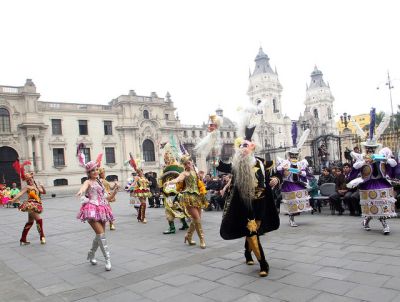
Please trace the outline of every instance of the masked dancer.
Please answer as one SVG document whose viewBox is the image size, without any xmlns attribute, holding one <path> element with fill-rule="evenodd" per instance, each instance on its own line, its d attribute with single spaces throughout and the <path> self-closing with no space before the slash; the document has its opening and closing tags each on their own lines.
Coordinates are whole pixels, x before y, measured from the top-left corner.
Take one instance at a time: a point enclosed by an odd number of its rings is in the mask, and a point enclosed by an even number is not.
<svg viewBox="0 0 400 302">
<path fill-rule="evenodd" d="M 310 197 L 307 190 L 307 173 L 308 163 L 305 159 L 300 161 L 299 158 L 299 153 L 309 134 L 310 130 L 308 129 L 304 131 L 298 143 L 296 145 L 297 139 L 297 125 L 294 121 L 292 124 L 292 136 L 293 146 L 289 151 L 287 160 L 278 159 L 277 171 L 281 173 L 283 181 L 281 186 L 282 200 L 285 210 L 289 215 L 289 225 L 292 227 L 298 227 L 293 216 L 298 215 L 302 212 L 312 211 L 312 207 L 310 205 Z"/>
</svg>

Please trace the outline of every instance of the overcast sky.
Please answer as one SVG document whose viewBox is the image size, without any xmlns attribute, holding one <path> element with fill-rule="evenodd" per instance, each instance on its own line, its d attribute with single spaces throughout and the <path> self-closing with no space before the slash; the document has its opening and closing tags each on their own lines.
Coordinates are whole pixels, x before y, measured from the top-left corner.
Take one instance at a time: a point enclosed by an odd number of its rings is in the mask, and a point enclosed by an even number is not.
<svg viewBox="0 0 400 302">
<path fill-rule="evenodd" d="M 297 1 L 233 1 L 199 1 L 181 0 L 111 1 L 67 0 L 34 1 L 2 0 L 0 4 L 1 13 L 0 85 L 22 86 L 27 78 L 32 78 L 43 101 L 93 103 L 104 104 L 133 88 L 138 95 L 149 95 L 154 90 L 161 98 L 169 91 L 183 123 L 189 124 L 205 122 L 209 113 L 221 105 L 225 115 L 235 120 L 238 105 L 248 102 L 247 92 L 249 68 L 254 70 L 254 59 L 260 46 L 270 58 L 271 66 L 277 68 L 280 81 L 283 86 L 282 105 L 284 113 L 295 119 L 304 111 L 305 88 L 315 65 L 322 71 L 336 100 L 335 109 L 338 116 L 342 113 L 359 114 L 368 112 L 371 106 L 390 112 L 389 92 L 385 83 L 388 69 L 393 79 L 393 104 L 395 111 L 400 101 L 400 45 L 399 41 L 400 19 L 400 1 L 388 1 L 337 1 Z"/>
</svg>

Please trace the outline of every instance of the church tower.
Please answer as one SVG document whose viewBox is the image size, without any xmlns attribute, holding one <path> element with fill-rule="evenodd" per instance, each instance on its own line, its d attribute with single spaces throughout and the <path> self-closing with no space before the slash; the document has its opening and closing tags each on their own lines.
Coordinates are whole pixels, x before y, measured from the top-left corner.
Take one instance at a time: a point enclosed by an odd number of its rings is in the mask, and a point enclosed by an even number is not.
<svg viewBox="0 0 400 302">
<path fill-rule="evenodd" d="M 258 141 L 263 149 L 269 149 L 290 147 L 290 128 L 291 122 L 289 117 L 283 115 L 282 111 L 281 94 L 283 89 L 278 77 L 277 71 L 271 68 L 268 55 L 264 53 L 261 46 L 255 60 L 255 67 L 253 72 L 249 74 L 249 79 L 248 94 L 251 104 L 262 106 L 263 113 L 260 127 L 255 128 L 258 135 Z"/>
<path fill-rule="evenodd" d="M 311 80 L 310 85 L 307 85 L 306 92 L 305 107 L 304 117 L 306 121 L 309 121 L 311 129 L 311 134 L 314 138 L 323 135 L 332 134 L 337 135 L 337 131 L 334 120 L 333 104 L 335 100 L 331 92 L 329 84 L 325 83 L 322 73 L 316 66 L 311 74 Z"/>
</svg>

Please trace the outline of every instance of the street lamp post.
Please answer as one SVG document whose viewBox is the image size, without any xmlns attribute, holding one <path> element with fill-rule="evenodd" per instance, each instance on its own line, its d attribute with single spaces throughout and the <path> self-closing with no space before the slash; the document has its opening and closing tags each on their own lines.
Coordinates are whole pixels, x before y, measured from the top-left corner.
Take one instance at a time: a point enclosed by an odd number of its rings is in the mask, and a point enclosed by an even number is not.
<svg viewBox="0 0 400 302">
<path fill-rule="evenodd" d="M 344 124 L 344 129 L 347 129 L 348 123 L 349 123 L 351 119 L 351 115 L 350 115 L 345 112 L 346 113 L 342 113 L 344 114 L 340 116 L 341 123 Z"/>
<path fill-rule="evenodd" d="M 392 85 L 392 81 L 390 77 L 389 70 L 387 73 L 387 82 L 385 82 L 385 84 L 388 88 L 389 92 L 389 96 L 391 108 L 391 126 L 393 132 L 394 130 L 394 112 L 393 107 L 392 94 L 391 90 L 395 87 Z M 380 86 L 378 86 L 377 89 L 380 89 Z"/>
</svg>

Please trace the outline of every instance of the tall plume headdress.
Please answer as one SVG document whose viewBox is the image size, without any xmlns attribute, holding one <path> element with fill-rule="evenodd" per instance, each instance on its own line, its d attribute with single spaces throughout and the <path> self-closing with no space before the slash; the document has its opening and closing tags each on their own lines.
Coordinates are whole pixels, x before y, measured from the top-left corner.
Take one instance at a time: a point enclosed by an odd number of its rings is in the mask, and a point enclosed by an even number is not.
<svg viewBox="0 0 400 302">
<path fill-rule="evenodd" d="M 24 161 L 21 165 L 18 159 L 17 160 L 16 159 L 12 165 L 14 169 L 22 180 L 24 181 L 26 180 L 25 171 L 25 166 L 27 166 L 31 165 L 31 162 L 27 160 L 28 161 Z"/>
<path fill-rule="evenodd" d="M 310 133 L 310 129 L 306 129 L 301 136 L 298 142 L 296 144 L 298 134 L 297 125 L 297 123 L 296 122 L 292 122 L 292 126 L 291 131 L 293 147 L 291 149 L 290 147 L 289 153 L 294 154 L 299 154 Z"/>
<path fill-rule="evenodd" d="M 376 120 L 376 109 L 372 108 L 370 112 L 370 116 L 369 135 L 367 139 L 366 139 L 366 135 L 364 131 L 362 131 L 361 127 L 354 121 L 352 121 L 352 124 L 356 127 L 356 131 L 358 135 L 362 138 L 367 140 L 366 141 L 361 143 L 361 145 L 368 148 L 368 147 L 375 148 L 379 148 L 382 146 L 378 141 L 388 126 L 390 122 L 390 116 L 389 114 L 385 114 L 382 120 L 379 125 L 376 129 L 376 131 L 375 132 Z"/>
<path fill-rule="evenodd" d="M 202 139 L 198 143 L 194 148 L 195 151 L 205 157 L 210 154 L 215 157 L 218 157 L 221 151 L 222 146 L 219 129 L 223 122 L 222 118 L 215 114 L 211 114 L 209 117 L 208 126 L 208 134 Z"/>
<path fill-rule="evenodd" d="M 90 161 L 86 163 L 85 160 L 85 155 L 83 151 L 83 150 L 85 147 L 86 146 L 82 143 L 79 143 L 77 149 L 77 158 L 78 156 L 79 165 L 85 168 L 86 172 L 89 172 L 95 169 L 100 167 L 101 165 L 103 153 L 99 153 L 95 161 Z"/>
</svg>

